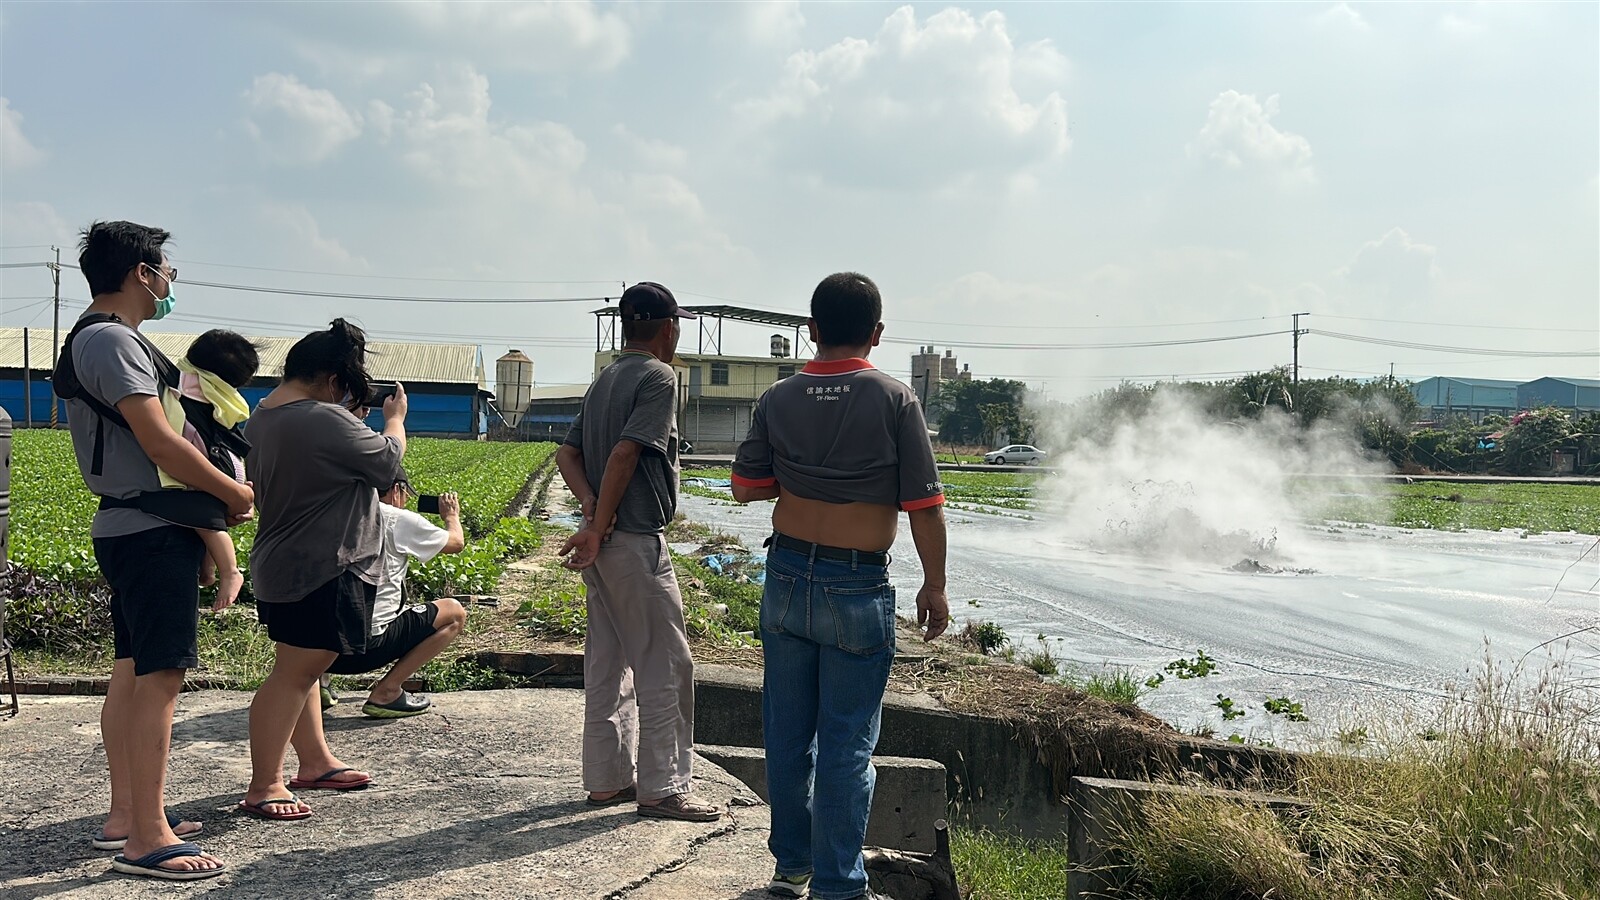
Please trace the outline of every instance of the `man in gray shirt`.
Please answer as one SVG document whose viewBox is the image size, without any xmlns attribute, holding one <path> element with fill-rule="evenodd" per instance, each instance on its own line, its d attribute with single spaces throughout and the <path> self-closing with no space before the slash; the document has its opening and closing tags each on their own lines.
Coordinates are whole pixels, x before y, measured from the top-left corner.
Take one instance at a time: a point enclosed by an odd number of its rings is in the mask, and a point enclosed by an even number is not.
<svg viewBox="0 0 1600 900">
<path fill-rule="evenodd" d="M 679 318 L 692 318 L 659 283 L 643 282 L 626 290 L 618 307 L 625 341 L 623 355 L 598 375 L 556 458 L 564 480 L 583 505 L 584 525 L 561 549 L 569 567 L 583 571 L 587 608 L 585 655 L 586 714 L 583 741 L 583 775 L 590 805 L 605 806 L 636 802 L 641 816 L 699 821 L 716 821 L 722 811 L 692 797 L 693 662 L 687 641 L 681 598 L 664 533 L 676 512 L 678 483 L 675 373 L 670 365 L 680 336 Z"/>
<path fill-rule="evenodd" d="M 760 619 L 764 666 L 763 715 L 768 794 L 773 817 L 769 845 L 777 864 L 768 890 L 775 895 L 833 900 L 879 900 L 868 884 L 862 849 L 876 779 L 871 759 L 879 735 L 882 702 L 896 648 L 896 595 L 888 576 L 889 554 L 905 511 L 925 578 L 916 598 L 917 620 L 931 641 L 948 627 L 943 491 L 920 404 L 909 387 L 874 367 L 867 358 L 883 337 L 882 300 L 876 284 L 860 273 L 844 272 L 824 279 L 812 293 L 810 330 L 818 354 L 797 376 L 778 382 L 762 396 L 732 468 L 733 496 L 740 503 L 777 498 Z"/>
<path fill-rule="evenodd" d="M 76 455 L 86 486 L 102 500 L 91 527 L 96 560 L 111 589 L 110 607 L 114 634 L 114 668 L 100 722 L 111 779 L 111 812 L 93 846 L 124 851 L 112 864 L 120 872 L 172 880 L 194 880 L 223 874 L 224 864 L 185 838 L 200 831 L 199 823 L 178 821 L 164 812 L 163 796 L 174 705 L 188 668 L 197 665 L 198 571 L 205 552 L 198 532 L 140 511 L 138 495 L 162 490 L 157 467 L 183 483 L 224 501 L 230 526 L 251 516 L 252 488 L 225 475 L 169 425 L 162 406 L 163 374 L 173 365 L 136 331 L 143 322 L 163 318 L 173 308 L 176 273 L 163 252 L 169 232 L 129 222 L 95 223 L 83 233 L 79 263 L 94 298 L 83 320 L 70 334 L 55 379 L 57 391 L 69 394 L 66 407 Z"/>
</svg>

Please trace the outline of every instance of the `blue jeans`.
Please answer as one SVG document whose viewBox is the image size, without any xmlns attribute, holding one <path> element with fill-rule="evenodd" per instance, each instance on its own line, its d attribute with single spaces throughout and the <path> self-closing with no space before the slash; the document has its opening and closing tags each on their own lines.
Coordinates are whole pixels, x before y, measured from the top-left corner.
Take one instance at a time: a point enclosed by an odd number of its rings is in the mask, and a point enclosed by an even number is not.
<svg viewBox="0 0 1600 900">
<path fill-rule="evenodd" d="M 814 559 L 807 554 L 774 547 L 769 554 L 760 619 L 765 663 L 763 713 L 767 782 L 773 822 L 769 846 L 781 875 L 813 874 L 810 895 L 818 900 L 851 900 L 868 890 L 862 852 L 875 781 L 871 758 L 879 736 L 882 701 L 895 651 L 895 595 L 884 567 Z"/>
</svg>

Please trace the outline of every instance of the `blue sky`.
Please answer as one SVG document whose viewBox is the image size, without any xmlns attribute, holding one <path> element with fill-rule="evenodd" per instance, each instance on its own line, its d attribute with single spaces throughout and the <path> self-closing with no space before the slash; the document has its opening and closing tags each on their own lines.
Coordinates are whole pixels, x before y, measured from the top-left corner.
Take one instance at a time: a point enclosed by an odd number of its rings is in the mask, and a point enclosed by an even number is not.
<svg viewBox="0 0 1600 900">
<path fill-rule="evenodd" d="M 0 28 L 0 262 L 37 261 L 94 218 L 126 218 L 169 227 L 184 280 L 401 295 L 499 297 L 615 295 L 622 281 L 661 280 L 686 301 L 804 311 L 813 284 L 833 270 L 860 269 L 882 286 L 890 337 L 879 364 L 903 376 L 917 343 L 953 347 L 978 376 L 1020 377 L 1064 397 L 1133 377 L 1239 372 L 1288 362 L 1290 337 L 1144 348 L 1066 349 L 1043 345 L 1148 342 L 1288 330 L 1288 313 L 1310 311 L 1310 328 L 1427 344 L 1542 352 L 1600 347 L 1600 10 L 1595 4 L 486 4 L 464 3 L 150 4 L 6 3 Z M 257 295 L 180 284 L 171 329 L 195 330 L 233 320 L 243 332 L 294 333 L 346 314 L 382 334 L 473 340 L 493 359 L 513 344 L 533 356 L 540 384 L 587 380 L 594 333 L 590 304 L 443 306 Z M 1598 374 L 1596 358 L 1506 358 L 1381 347 L 1312 334 L 1301 344 L 1308 375 L 1471 375 L 1513 378 Z M 48 324 L 45 271 L 0 270 L 0 325 Z M 728 328 L 724 350 L 762 355 L 768 330 Z M 81 279 L 68 272 L 65 296 L 86 298 Z"/>
</svg>

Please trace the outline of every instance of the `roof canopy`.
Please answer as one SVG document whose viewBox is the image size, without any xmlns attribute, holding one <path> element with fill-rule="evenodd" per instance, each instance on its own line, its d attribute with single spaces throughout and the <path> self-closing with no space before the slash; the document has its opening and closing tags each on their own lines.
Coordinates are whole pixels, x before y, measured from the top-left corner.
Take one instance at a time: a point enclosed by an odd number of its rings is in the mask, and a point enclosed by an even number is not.
<svg viewBox="0 0 1600 900">
<path fill-rule="evenodd" d="M 799 328 L 805 326 L 809 320 L 807 316 L 723 305 L 714 306 L 687 306 L 683 308 L 700 316 L 714 318 L 748 322 L 786 328 Z M 618 315 L 618 307 L 608 307 L 595 310 L 593 314 L 600 317 L 614 317 Z"/>
<path fill-rule="evenodd" d="M 472 384 L 484 389 L 486 385 L 479 346 L 473 344 L 410 343 L 368 341 L 369 368 L 373 377 L 379 380 L 458 384 Z M 259 350 L 261 364 L 258 377 L 279 378 L 287 353 L 299 337 L 271 336 L 251 336 Z M 48 328 L 26 329 L 28 339 L 27 362 L 34 371 L 47 371 L 51 365 L 52 330 Z M 24 365 L 24 328 L 0 328 L 0 369 L 21 369 Z M 198 335 L 190 333 L 145 331 L 143 335 L 170 358 L 181 358 Z"/>
</svg>

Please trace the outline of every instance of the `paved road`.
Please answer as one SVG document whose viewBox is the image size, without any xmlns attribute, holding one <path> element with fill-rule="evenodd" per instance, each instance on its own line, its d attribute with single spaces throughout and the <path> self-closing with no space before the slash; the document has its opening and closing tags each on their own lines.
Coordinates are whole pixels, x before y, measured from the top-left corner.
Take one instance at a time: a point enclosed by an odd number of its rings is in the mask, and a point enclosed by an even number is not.
<svg viewBox="0 0 1600 900">
<path fill-rule="evenodd" d="M 167 795 L 173 811 L 204 822 L 203 845 L 231 865 L 228 875 L 182 887 L 111 873 L 108 854 L 88 847 L 108 801 L 107 775 L 97 732 L 101 698 L 25 697 L 21 716 L 0 721 L 0 767 L 7 802 L 0 809 L 0 898 L 226 897 L 231 898 L 446 898 L 569 900 L 755 900 L 766 897 L 768 820 L 765 806 L 741 807 L 720 823 L 694 824 L 642 819 L 631 808 L 589 809 L 579 785 L 582 691 L 550 689 L 439 694 L 435 713 L 393 723 L 362 719 L 353 695 L 328 715 L 329 738 L 347 762 L 373 773 L 372 788 L 348 793 L 306 792 L 316 814 L 304 822 L 272 823 L 247 818 L 232 811 L 248 778 L 247 717 L 250 693 L 204 691 L 180 697 Z M 721 769 L 697 759 L 697 788 L 715 803 L 754 795 Z"/>
<path fill-rule="evenodd" d="M 949 591 L 956 622 L 992 620 L 1002 625 L 1015 643 L 1031 649 L 1043 633 L 1055 652 L 1090 672 L 1108 663 L 1148 676 L 1169 661 L 1203 648 L 1220 663 L 1219 673 L 1203 680 L 1168 680 L 1142 703 L 1182 727 L 1207 724 L 1224 736 L 1234 732 L 1286 744 L 1302 743 L 1333 728 L 1360 727 L 1393 718 L 1391 707 L 1430 703 L 1484 657 L 1486 640 L 1496 656 L 1516 656 L 1557 634 L 1600 623 L 1600 553 L 1595 538 L 1573 535 L 1458 534 L 1383 528 L 1327 529 L 1298 528 L 1282 536 L 1273 565 L 1314 570 L 1314 574 L 1243 574 L 1227 568 L 1240 559 L 1162 559 L 1098 549 L 1068 539 L 1044 516 L 1037 522 L 951 511 Z M 768 503 L 745 508 L 689 496 L 687 515 L 736 534 L 755 548 L 767 531 Z M 902 614 L 910 615 L 921 573 L 910 537 L 904 528 L 894 549 L 894 573 Z M 1261 710 L 1262 699 L 1285 695 L 1304 702 L 1313 722 L 1293 727 Z M 1250 708 L 1245 718 L 1225 723 L 1212 704 L 1219 692 Z M 1576 646 L 1573 651 L 1578 672 L 1600 678 L 1595 648 Z"/>
</svg>

